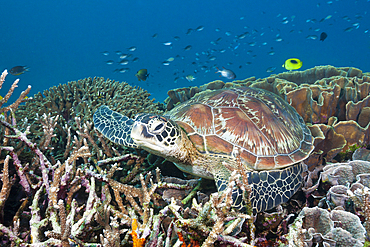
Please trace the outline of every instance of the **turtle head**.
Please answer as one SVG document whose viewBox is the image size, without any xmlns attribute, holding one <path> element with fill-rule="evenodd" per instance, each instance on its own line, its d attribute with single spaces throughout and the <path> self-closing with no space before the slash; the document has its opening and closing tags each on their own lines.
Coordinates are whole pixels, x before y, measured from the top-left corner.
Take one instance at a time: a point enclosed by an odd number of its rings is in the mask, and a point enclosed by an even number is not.
<svg viewBox="0 0 370 247">
<path fill-rule="evenodd" d="M 150 114 L 139 114 L 133 119 L 111 110 L 106 106 L 101 106 L 95 113 L 93 117 L 95 128 L 112 141 L 119 144 L 134 148 L 141 148 L 153 154 L 163 157 L 172 162 L 188 163 L 189 157 L 191 152 L 194 152 L 194 148 L 186 134 L 175 122 L 168 118 L 161 116 Z"/>
<path fill-rule="evenodd" d="M 175 122 L 168 118 L 161 116 L 150 114 L 140 114 L 135 118 L 135 122 L 132 128 L 131 133 L 131 137 L 134 142 L 139 147 L 149 152 L 166 158 L 170 160 L 177 160 L 176 155 L 183 150 L 181 144 L 184 136 L 182 133 L 183 131 Z"/>
</svg>

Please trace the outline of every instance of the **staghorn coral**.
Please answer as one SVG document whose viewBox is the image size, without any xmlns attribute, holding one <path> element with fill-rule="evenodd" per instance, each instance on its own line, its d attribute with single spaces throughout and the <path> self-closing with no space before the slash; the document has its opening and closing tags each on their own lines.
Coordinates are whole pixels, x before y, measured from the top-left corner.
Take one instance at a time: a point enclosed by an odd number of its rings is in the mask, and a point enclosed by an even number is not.
<svg viewBox="0 0 370 247">
<path fill-rule="evenodd" d="M 43 130 L 39 124 L 42 118 L 45 113 L 49 118 L 59 116 L 54 127 L 56 136 L 53 140 L 52 147 L 54 147 L 53 156 L 61 155 L 58 150 L 63 150 L 67 144 L 64 140 L 67 140 L 68 131 L 71 131 L 72 135 L 78 131 L 82 132 L 80 126 L 91 121 L 93 114 L 100 105 L 107 105 L 113 109 L 126 115 L 132 117 L 141 112 L 150 112 L 159 114 L 163 112 L 161 104 L 153 102 L 155 100 L 149 98 L 150 94 L 146 91 L 138 87 L 133 87 L 125 82 L 119 82 L 99 77 L 87 78 L 58 85 L 46 90 L 42 93 L 40 92 L 36 94 L 23 105 L 18 108 L 16 116 L 19 121 L 24 121 L 31 126 L 32 139 L 36 139 L 42 136 Z M 74 119 L 78 118 L 79 123 Z"/>
</svg>

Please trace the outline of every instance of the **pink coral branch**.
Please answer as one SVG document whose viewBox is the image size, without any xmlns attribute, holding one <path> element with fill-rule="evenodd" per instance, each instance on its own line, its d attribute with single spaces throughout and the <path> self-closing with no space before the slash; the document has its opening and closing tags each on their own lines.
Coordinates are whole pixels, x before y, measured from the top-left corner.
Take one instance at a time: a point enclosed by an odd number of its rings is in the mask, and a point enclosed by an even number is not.
<svg viewBox="0 0 370 247">
<path fill-rule="evenodd" d="M 0 119 L 0 123 L 5 126 L 12 130 L 15 134 L 16 135 L 9 136 L 11 135 L 6 136 L 7 138 L 20 140 L 26 144 L 35 154 L 39 157 L 42 174 L 43 184 L 44 184 L 47 191 L 48 194 L 49 192 L 49 186 L 50 186 L 48 177 L 49 171 L 49 167 L 51 167 L 51 163 L 50 162 L 40 150 L 35 143 L 32 143 L 27 137 L 28 132 L 29 134 L 29 128 L 24 132 L 22 132 L 7 122 Z"/>
<path fill-rule="evenodd" d="M 13 163 L 16 168 L 17 173 L 20 179 L 20 182 L 19 182 L 24 189 L 27 194 L 27 195 L 31 195 L 31 188 L 29 183 L 27 179 L 25 174 L 25 170 L 20 161 L 17 154 L 14 152 L 14 148 L 12 147 L 1 147 L 0 149 L 3 150 L 9 151 L 9 153 L 11 156 L 13 160 Z"/>
</svg>

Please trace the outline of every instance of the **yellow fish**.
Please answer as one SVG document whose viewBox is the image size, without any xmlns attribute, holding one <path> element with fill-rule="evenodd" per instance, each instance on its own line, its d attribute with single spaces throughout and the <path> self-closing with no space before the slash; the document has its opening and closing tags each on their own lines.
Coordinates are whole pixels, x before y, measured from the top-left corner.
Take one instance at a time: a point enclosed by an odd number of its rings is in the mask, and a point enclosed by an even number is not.
<svg viewBox="0 0 370 247">
<path fill-rule="evenodd" d="M 289 60 L 288 58 L 282 66 L 283 67 L 288 70 L 290 71 L 292 70 L 296 70 L 302 67 L 302 61 L 297 58 L 290 58 Z"/>
<path fill-rule="evenodd" d="M 147 71 L 147 69 L 143 69 L 139 70 L 135 76 L 137 77 L 140 82 L 141 80 L 144 81 L 148 78 L 149 74 Z"/>
<path fill-rule="evenodd" d="M 190 74 L 185 77 L 189 82 L 195 81 L 193 80 L 197 79 L 192 75 Z"/>
<path fill-rule="evenodd" d="M 0 94 L 0 101 L 4 99 Z M 8 102 L 3 102 L 6 103 Z"/>
</svg>

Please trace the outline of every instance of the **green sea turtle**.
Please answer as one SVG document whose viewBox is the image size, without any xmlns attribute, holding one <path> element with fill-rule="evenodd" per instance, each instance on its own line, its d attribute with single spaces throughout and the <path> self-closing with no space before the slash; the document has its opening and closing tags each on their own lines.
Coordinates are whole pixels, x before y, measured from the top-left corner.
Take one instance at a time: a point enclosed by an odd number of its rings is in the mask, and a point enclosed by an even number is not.
<svg viewBox="0 0 370 247">
<path fill-rule="evenodd" d="M 267 210 L 287 201 L 297 191 L 301 184 L 304 165 L 301 161 L 307 158 L 313 149 L 313 138 L 300 115 L 285 101 L 278 96 L 265 90 L 247 87 L 239 87 L 198 93 L 188 101 L 178 105 L 163 116 L 148 113 L 138 115 L 132 119 L 111 110 L 106 106 L 101 106 L 95 113 L 93 117 L 95 128 L 113 142 L 130 147 L 141 148 L 153 154 L 163 157 L 172 162 L 182 171 L 201 177 L 214 180 L 219 191 L 226 189 L 232 171 L 237 169 L 241 165 L 248 177 L 248 182 L 252 187 L 251 200 L 254 213 Z M 236 188 L 233 192 L 234 207 L 241 208 L 244 204 L 240 189 Z"/>
</svg>

